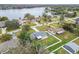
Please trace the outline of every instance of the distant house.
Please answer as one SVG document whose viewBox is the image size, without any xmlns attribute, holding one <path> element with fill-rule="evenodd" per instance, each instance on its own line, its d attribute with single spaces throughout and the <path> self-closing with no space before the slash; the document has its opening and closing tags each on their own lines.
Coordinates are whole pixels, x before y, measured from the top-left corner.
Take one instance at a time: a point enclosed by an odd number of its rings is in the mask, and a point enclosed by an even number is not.
<svg viewBox="0 0 79 59">
<path fill-rule="evenodd" d="M 75 23 L 78 24 L 79 24 L 79 17 L 76 17 L 75 19 Z"/>
<path fill-rule="evenodd" d="M 52 16 L 51 12 L 47 12 L 49 13 L 45 13 L 47 14 L 45 15 Z"/>
<path fill-rule="evenodd" d="M 5 26 L 5 21 L 0 21 L 0 28 L 4 28 Z"/>
<path fill-rule="evenodd" d="M 36 21 L 40 21 L 41 16 L 40 18 L 40 16 L 35 18 Z"/>
<path fill-rule="evenodd" d="M 73 17 L 74 13 L 74 12 L 69 11 L 69 12 L 66 13 L 68 14 L 65 14 L 65 17 Z"/>
<path fill-rule="evenodd" d="M 66 31 L 62 28 L 48 28 L 48 31 L 54 34 L 61 34 L 65 32 Z"/>
<path fill-rule="evenodd" d="M 31 38 L 34 39 L 43 39 L 48 38 L 47 33 L 42 31 L 38 32 L 35 32 L 31 34 Z"/>
<path fill-rule="evenodd" d="M 26 23 L 26 20 L 19 20 L 19 23 L 20 25 Z"/>
<path fill-rule="evenodd" d="M 63 47 L 69 51 L 74 54 L 78 52 L 79 50 L 79 45 L 77 45 L 77 44 L 73 42 L 70 42 Z"/>
</svg>

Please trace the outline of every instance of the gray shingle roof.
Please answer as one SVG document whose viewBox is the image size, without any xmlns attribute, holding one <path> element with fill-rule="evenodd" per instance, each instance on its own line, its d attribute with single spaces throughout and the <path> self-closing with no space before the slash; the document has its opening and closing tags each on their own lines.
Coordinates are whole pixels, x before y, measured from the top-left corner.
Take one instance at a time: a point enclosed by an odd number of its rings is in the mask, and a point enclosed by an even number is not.
<svg viewBox="0 0 79 59">
<path fill-rule="evenodd" d="M 40 32 L 36 32 L 32 33 L 32 37 L 35 38 L 41 37 L 42 38 L 48 35 L 46 34 L 48 33 L 41 31 Z"/>
<path fill-rule="evenodd" d="M 70 42 L 64 46 L 66 49 L 73 53 L 75 53 L 79 50 L 79 46 L 75 43 L 74 42 Z"/>
</svg>

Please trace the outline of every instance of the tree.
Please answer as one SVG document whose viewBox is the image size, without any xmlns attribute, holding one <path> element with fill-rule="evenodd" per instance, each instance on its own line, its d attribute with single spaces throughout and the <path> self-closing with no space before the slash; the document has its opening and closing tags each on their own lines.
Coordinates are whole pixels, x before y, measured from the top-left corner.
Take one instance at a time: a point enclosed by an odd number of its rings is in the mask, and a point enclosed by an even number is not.
<svg viewBox="0 0 79 59">
<path fill-rule="evenodd" d="M 23 25 L 22 27 L 22 31 L 29 31 L 30 30 L 30 26 L 28 25 Z"/>
<path fill-rule="evenodd" d="M 51 20 L 51 16 L 45 14 L 45 13 L 42 15 L 42 19 L 46 22 L 50 22 Z"/>
<path fill-rule="evenodd" d="M 33 49 L 31 44 L 26 45 L 28 44 L 24 45 L 26 46 L 19 45 L 18 47 L 14 48 L 10 48 L 8 52 L 4 53 L 7 54 L 36 54 L 36 51 Z M 40 50 L 44 52 L 41 52 L 41 54 L 49 53 L 48 52 L 48 50 L 42 49 Z"/>
<path fill-rule="evenodd" d="M 60 17 L 60 24 L 63 24 L 64 22 L 64 18 L 63 13 Z"/>
<path fill-rule="evenodd" d="M 18 37 L 20 38 L 20 42 L 24 47 L 26 44 L 27 43 L 31 43 L 30 34 L 30 33 L 22 31 Z"/>
<path fill-rule="evenodd" d="M 9 40 L 13 37 L 11 35 L 7 34 L 2 34 L 4 35 L 0 36 L 0 42 L 4 42 Z"/>
<path fill-rule="evenodd" d="M 35 18 L 34 16 L 28 13 L 26 14 L 25 14 L 24 18 L 27 18 L 27 20 L 31 20 Z"/>
<path fill-rule="evenodd" d="M 9 20 L 7 19 L 9 18 L 4 16 L 0 18 L 0 22 L 1 21 Z"/>
<path fill-rule="evenodd" d="M 74 28 L 73 24 L 70 24 L 64 23 L 63 28 L 68 31 L 73 33 L 74 32 Z"/>
<path fill-rule="evenodd" d="M 49 8 L 47 6 L 45 9 L 45 13 L 49 12 Z"/>
<path fill-rule="evenodd" d="M 32 43 L 31 46 L 32 44 L 32 49 L 33 49 L 35 54 L 46 53 L 50 52 L 49 51 L 44 49 L 45 47 L 45 45 L 44 47 L 38 39 L 34 39 L 33 41 L 32 39 Z"/>
<path fill-rule="evenodd" d="M 17 20 L 13 20 L 11 21 L 6 21 L 6 23 L 5 23 L 8 31 L 18 29 L 20 25 L 18 21 Z"/>
</svg>

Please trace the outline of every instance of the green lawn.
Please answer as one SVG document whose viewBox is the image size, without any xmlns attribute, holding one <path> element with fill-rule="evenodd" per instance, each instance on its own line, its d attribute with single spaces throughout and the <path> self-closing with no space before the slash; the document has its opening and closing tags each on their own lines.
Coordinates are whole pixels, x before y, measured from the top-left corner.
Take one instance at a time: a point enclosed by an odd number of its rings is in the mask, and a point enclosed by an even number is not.
<svg viewBox="0 0 79 59">
<path fill-rule="evenodd" d="M 8 34 L 4 34 L 0 36 L 0 43 L 2 43 L 11 39 L 12 39 L 12 35 Z"/>
<path fill-rule="evenodd" d="M 59 49 L 53 53 L 57 54 L 69 54 L 67 51 L 62 48 Z"/>
<path fill-rule="evenodd" d="M 74 41 L 78 46 L 79 44 L 79 39 L 78 39 Z"/>
<path fill-rule="evenodd" d="M 36 24 L 32 22 L 28 23 L 26 23 L 30 26 L 35 26 Z"/>
<path fill-rule="evenodd" d="M 62 40 L 71 40 L 77 37 L 74 35 L 74 34 L 67 31 L 65 33 L 57 35 L 56 33 L 56 36 Z"/>
<path fill-rule="evenodd" d="M 36 28 L 41 31 L 46 31 L 46 30 L 48 26 L 46 25 L 44 25 Z"/>
<path fill-rule="evenodd" d="M 2 33 L 2 29 L 0 29 L 0 35 Z"/>
<path fill-rule="evenodd" d="M 59 41 L 60 40 L 58 40 L 52 36 L 50 36 L 46 39 L 40 40 L 41 44 L 45 46 L 46 47 Z"/>
<path fill-rule="evenodd" d="M 63 41 L 59 43 L 47 49 L 49 49 L 49 51 L 52 51 L 63 45 L 64 45 L 70 41 L 76 38 L 77 36 L 76 37 L 73 33 L 67 32 L 64 33 L 59 35 L 55 35 Z"/>
<path fill-rule="evenodd" d="M 53 24 L 48 25 L 54 28 L 58 28 L 62 26 L 61 25 L 57 23 L 53 23 L 55 24 Z"/>
</svg>

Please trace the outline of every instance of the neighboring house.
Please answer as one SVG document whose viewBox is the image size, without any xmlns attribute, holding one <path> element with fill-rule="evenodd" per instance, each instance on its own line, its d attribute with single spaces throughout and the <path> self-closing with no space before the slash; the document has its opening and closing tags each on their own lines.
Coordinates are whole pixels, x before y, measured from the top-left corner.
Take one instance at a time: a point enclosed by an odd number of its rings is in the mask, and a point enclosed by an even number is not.
<svg viewBox="0 0 79 59">
<path fill-rule="evenodd" d="M 69 12 L 66 13 L 68 14 L 65 14 L 65 17 L 73 17 L 74 13 L 74 12 L 69 11 Z"/>
<path fill-rule="evenodd" d="M 77 45 L 77 44 L 73 42 L 70 42 L 63 47 L 69 51 L 74 54 L 78 52 L 79 50 L 79 45 Z"/>
<path fill-rule="evenodd" d="M 24 25 L 22 24 L 26 23 L 26 20 L 18 20 L 20 25 Z"/>
<path fill-rule="evenodd" d="M 45 13 L 47 14 L 45 15 L 52 16 L 51 12 L 47 12 L 49 13 Z"/>
<path fill-rule="evenodd" d="M 5 26 L 5 21 L 0 21 L 0 28 L 4 28 Z"/>
<path fill-rule="evenodd" d="M 48 31 L 54 34 L 61 34 L 65 32 L 66 31 L 62 28 L 48 28 Z"/>
<path fill-rule="evenodd" d="M 48 38 L 47 33 L 42 31 L 38 32 L 35 32 L 31 34 L 31 38 L 34 39 L 43 39 Z"/>
<path fill-rule="evenodd" d="M 35 18 L 37 20 L 35 21 L 40 21 L 41 16 L 40 18 L 40 16 Z"/>
<path fill-rule="evenodd" d="M 75 19 L 75 23 L 78 24 L 79 24 L 79 17 L 76 17 Z"/>
</svg>

